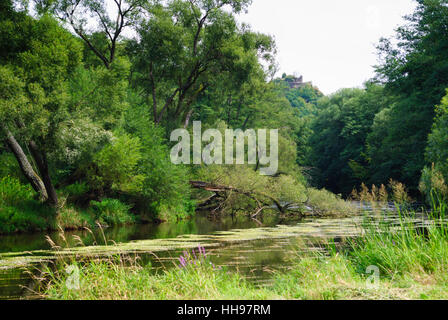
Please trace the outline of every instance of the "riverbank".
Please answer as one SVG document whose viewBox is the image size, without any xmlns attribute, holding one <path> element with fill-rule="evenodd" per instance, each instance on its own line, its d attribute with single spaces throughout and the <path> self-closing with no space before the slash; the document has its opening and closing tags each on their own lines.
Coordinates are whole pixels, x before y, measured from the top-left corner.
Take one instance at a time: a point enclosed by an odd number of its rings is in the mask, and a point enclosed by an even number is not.
<svg viewBox="0 0 448 320">
<path fill-rule="evenodd" d="M 380 280 L 377 287 L 370 287 L 365 275 L 357 273 L 353 264 L 343 257 L 338 256 L 322 259 L 305 258 L 288 272 L 275 275 L 273 280 L 272 285 L 260 288 L 247 281 L 244 277 L 236 273 L 229 273 L 224 270 L 215 270 L 211 267 L 205 266 L 183 271 L 175 269 L 168 271 L 162 275 L 155 275 L 151 272 L 150 267 L 130 267 L 124 268 L 112 263 L 92 263 L 86 267 L 82 268 L 80 290 L 71 290 L 66 287 L 66 278 L 59 278 L 55 275 L 50 286 L 43 291 L 42 296 L 47 299 L 120 300 L 197 300 L 228 300 L 241 299 L 248 300 L 297 299 L 304 300 L 391 299 L 448 299 L 448 281 L 436 280 L 432 274 L 408 274 L 391 279 L 387 278 Z"/>
<path fill-rule="evenodd" d="M 91 201 L 89 207 L 85 208 L 81 208 L 74 205 L 65 203 L 58 208 L 54 208 L 46 205 L 35 199 L 35 195 L 30 186 L 21 184 L 18 180 L 8 177 L 0 179 L 0 234 L 7 234 L 23 232 L 53 231 L 54 230 L 74 230 L 87 227 L 92 228 L 98 225 L 107 226 L 131 224 L 138 222 L 138 217 L 134 216 L 130 211 L 130 207 L 116 199 L 104 199 L 101 201 Z"/>
<path fill-rule="evenodd" d="M 64 230 L 78 230 L 86 228 L 95 228 L 99 226 L 107 227 L 147 223 L 157 224 L 167 221 L 171 221 L 170 217 L 176 217 L 175 221 L 191 219 L 194 215 L 194 205 L 191 205 L 190 214 L 179 214 L 174 208 L 165 209 L 171 212 L 162 212 L 156 213 L 152 212 L 136 213 L 143 210 L 135 210 L 135 203 L 131 205 L 119 199 L 111 198 L 104 198 L 98 201 L 89 201 L 88 205 L 82 206 L 77 205 L 70 199 L 76 191 L 61 191 L 60 198 L 64 200 L 57 209 L 46 205 L 35 198 L 35 193 L 29 185 L 25 185 L 15 178 L 5 177 L 0 180 L 0 234 L 23 233 Z M 325 190 L 306 188 L 307 203 L 299 206 L 297 212 L 284 214 L 290 217 L 339 217 L 348 216 L 356 212 L 356 208 L 337 196 Z M 270 213 L 265 209 L 266 214 L 276 214 L 275 210 Z M 198 199 L 190 199 L 192 204 Z M 248 214 L 244 212 L 240 215 Z"/>
<path fill-rule="evenodd" d="M 386 224 L 386 220 L 364 226 L 365 236 L 357 237 L 334 246 L 325 246 L 323 251 L 305 254 L 300 250 L 290 257 L 292 263 L 288 270 L 274 273 L 269 285 L 257 286 L 239 274 L 214 266 L 208 258 L 204 248 L 200 248 L 191 254 L 184 253 L 179 260 L 177 267 L 166 269 L 163 273 L 154 274 L 151 265 L 142 265 L 135 259 L 116 256 L 107 260 L 93 261 L 78 266 L 80 271 L 80 285 L 78 290 L 68 289 L 66 283 L 65 263 L 55 270 L 47 270 L 47 280 L 40 288 L 41 297 L 52 299 L 261 299 L 406 299 L 448 299 L 448 279 L 447 275 L 448 257 L 448 230 L 445 219 L 446 205 L 441 205 L 424 227 L 413 218 L 413 213 L 401 213 L 400 224 Z"/>
</svg>

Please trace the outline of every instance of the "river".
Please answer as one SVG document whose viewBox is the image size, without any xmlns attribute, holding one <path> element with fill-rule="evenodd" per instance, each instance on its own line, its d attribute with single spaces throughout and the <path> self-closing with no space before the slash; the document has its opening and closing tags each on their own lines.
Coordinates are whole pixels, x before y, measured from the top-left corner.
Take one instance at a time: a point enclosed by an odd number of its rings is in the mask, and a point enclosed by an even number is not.
<svg viewBox="0 0 448 320">
<path fill-rule="evenodd" d="M 195 247 L 199 244 L 205 246 L 214 265 L 224 266 L 242 273 L 250 280 L 262 286 L 269 282 L 272 272 L 288 268 L 298 251 L 321 250 L 322 244 L 330 240 L 338 242 L 346 238 L 359 235 L 362 230 L 360 226 L 366 215 L 372 216 L 371 211 L 362 210 L 359 214 L 348 218 L 307 219 L 300 221 L 282 219 L 277 216 L 265 216 L 260 222 L 244 217 L 237 218 L 227 217 L 217 220 L 209 220 L 205 214 L 199 214 L 192 220 L 179 223 L 166 223 L 158 225 L 137 225 L 112 228 L 101 230 L 66 232 L 62 238 L 57 232 L 49 233 L 20 234 L 0 236 L 0 299 L 32 299 L 37 297 L 32 290 L 33 282 L 27 270 L 38 268 L 42 264 L 55 258 L 50 245 L 46 238 L 47 234 L 61 249 L 61 253 L 67 256 L 81 256 L 94 254 L 98 256 L 116 253 L 134 253 L 152 262 L 154 269 L 173 266 L 183 250 Z M 395 213 L 389 211 L 390 221 L 396 219 Z M 79 247 L 79 238 L 83 245 Z"/>
</svg>

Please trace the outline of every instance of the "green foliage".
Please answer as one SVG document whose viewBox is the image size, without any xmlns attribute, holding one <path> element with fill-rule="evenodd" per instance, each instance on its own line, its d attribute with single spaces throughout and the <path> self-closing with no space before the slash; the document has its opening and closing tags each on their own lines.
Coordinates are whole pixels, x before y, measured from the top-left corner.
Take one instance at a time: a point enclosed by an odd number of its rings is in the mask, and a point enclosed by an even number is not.
<svg viewBox="0 0 448 320">
<path fill-rule="evenodd" d="M 314 211 L 319 214 L 326 216 L 348 216 L 353 214 L 356 212 L 356 208 L 350 203 L 344 200 L 340 197 L 331 192 L 324 189 L 319 190 L 312 188 L 307 188 L 306 194 L 308 198 L 307 203 L 311 208 Z"/>
<path fill-rule="evenodd" d="M 141 190 L 144 177 L 138 174 L 138 166 L 139 162 L 142 158 L 141 151 L 142 146 L 138 137 L 134 137 L 124 134 L 118 136 L 108 145 L 95 155 L 93 161 L 94 167 L 87 171 L 87 177 L 89 184 L 94 190 L 98 190 L 102 192 L 106 192 L 113 190 L 132 193 Z"/>
<path fill-rule="evenodd" d="M 425 199 L 428 204 L 432 204 L 435 196 L 440 197 L 442 201 L 447 201 L 448 197 L 448 187 L 445 179 L 443 174 L 433 165 L 430 170 L 427 166 L 423 169 L 421 178 L 420 180 L 419 189 L 425 197 Z"/>
<path fill-rule="evenodd" d="M 68 111 L 84 120 L 87 117 L 92 120 L 96 124 L 108 130 L 113 129 L 120 120 L 123 113 L 128 107 L 127 95 L 128 81 L 131 65 L 126 57 L 117 57 L 108 69 L 103 66 L 91 67 L 79 66 L 70 79 L 69 86 L 70 101 Z"/>
<path fill-rule="evenodd" d="M 377 68 L 378 78 L 386 84 L 386 91 L 393 99 L 390 109 L 378 119 L 378 124 L 373 130 L 372 135 L 369 140 L 371 164 L 371 169 L 375 174 L 372 182 L 377 183 L 385 182 L 384 178 L 392 178 L 403 182 L 415 191 L 420 174 L 425 164 L 424 152 L 434 116 L 434 106 L 440 102 L 448 85 L 448 53 L 446 49 L 448 42 L 446 35 L 448 23 L 447 15 L 448 11 L 445 1 L 430 1 L 418 0 L 415 12 L 407 18 L 408 24 L 397 29 L 396 41 L 383 39 L 379 46 L 381 63 Z"/>
<path fill-rule="evenodd" d="M 175 0 L 147 6 L 152 18 L 138 26 L 139 42 L 129 42 L 129 55 L 133 57 L 135 72 L 134 82 L 136 87 L 141 88 L 147 93 L 147 103 L 151 106 L 153 121 L 158 124 L 163 120 L 168 130 L 185 123 L 192 111 L 192 105 L 207 88 L 222 90 L 228 95 L 229 91 L 242 88 L 243 84 L 249 83 L 252 77 L 263 75 L 263 69 L 258 59 L 267 61 L 272 66 L 273 40 L 267 36 L 251 32 L 248 27 L 239 27 L 234 14 L 246 8 L 250 1 L 197 1 L 193 3 Z M 231 10 L 224 10 L 224 5 Z"/>
<path fill-rule="evenodd" d="M 248 184 L 241 184 L 242 188 L 265 191 L 283 201 L 303 203 L 306 181 L 299 166 L 311 165 L 310 122 L 318 113 L 317 102 L 322 96 L 318 89 L 308 85 L 295 89 L 283 88 L 288 77 L 267 83 L 266 78 L 274 76 L 276 47 L 271 36 L 251 31 L 249 26 L 237 23 L 236 15 L 247 8 L 250 0 L 213 1 L 203 0 L 191 2 L 180 0 L 157 2 L 132 0 L 114 3 L 130 9 L 117 18 L 111 15 L 102 1 L 77 1 L 77 10 L 71 11 L 73 0 L 55 1 L 37 1 L 38 18 L 33 18 L 26 11 L 18 12 L 9 3 L 1 13 L 0 40 L 0 124 L 0 135 L 11 131 L 38 174 L 59 188 L 58 192 L 62 198 L 57 219 L 64 225 L 72 227 L 92 224 L 90 208 L 78 211 L 75 205 L 87 206 L 90 200 L 119 199 L 131 205 L 143 220 L 176 220 L 190 218 L 194 213 L 196 199 L 192 199 L 189 182 L 191 174 L 188 168 L 172 164 L 169 158 L 169 144 L 165 139 L 173 129 L 184 126 L 188 128 L 193 120 L 202 120 L 204 127 L 270 129 L 279 129 L 279 176 L 275 178 L 260 177 L 254 168 L 229 169 L 228 175 L 237 181 L 240 174 L 248 178 Z M 10 149 L 0 149 L 0 158 L 3 162 L 0 175 L 22 176 L 11 163 Z M 122 30 L 131 26 L 139 36 L 135 40 L 123 39 Z M 53 16 L 64 16 L 78 37 L 61 26 Z M 203 177 L 219 181 L 214 168 L 200 169 Z M 346 158 L 357 163 L 359 171 L 366 165 L 361 156 L 353 157 L 351 152 Z M 99 24 L 86 29 L 88 13 L 92 13 Z M 36 145 L 39 152 L 29 152 L 30 145 Z M 45 165 L 41 167 L 35 157 L 44 159 Z M 244 208 L 248 202 L 239 205 L 236 198 L 234 206 Z"/>
<path fill-rule="evenodd" d="M 100 151 L 104 146 L 110 144 L 113 137 L 113 133 L 102 128 L 100 124 L 94 122 L 88 118 L 73 118 L 61 123 L 56 134 L 55 148 L 49 152 L 49 158 L 54 166 L 57 175 L 56 177 L 59 181 L 64 179 L 75 171 L 82 171 L 84 167 L 88 165 L 93 161 L 94 155 Z"/>
<path fill-rule="evenodd" d="M 241 165 L 231 166 L 215 166 L 203 167 L 197 170 L 195 178 L 201 181 L 206 181 L 219 186 L 231 186 L 241 191 L 239 192 L 230 192 L 223 203 L 221 210 L 226 213 L 244 212 L 243 214 L 253 213 L 256 208 L 260 205 L 255 199 L 256 197 L 259 201 L 274 205 L 272 198 L 280 202 L 293 204 L 300 207 L 306 200 L 306 189 L 300 180 L 302 175 L 299 172 L 296 177 L 289 175 L 282 175 L 278 177 L 262 176 L 254 170 L 254 167 Z M 201 192 L 195 195 L 199 199 L 207 197 Z M 251 194 L 254 197 L 248 197 L 247 194 Z"/>
<path fill-rule="evenodd" d="M 0 178 L 4 177 L 9 176 L 13 177 L 17 179 L 23 179 L 23 177 L 21 173 L 20 168 L 16 160 L 12 154 L 8 153 L 4 153 L 0 152 L 0 163 L 2 164 L 0 167 Z"/>
<path fill-rule="evenodd" d="M 418 226 L 413 218 L 415 213 L 409 212 L 400 212 L 400 224 L 398 228 L 385 221 L 380 222 L 379 225 L 370 225 L 365 227 L 367 232 L 365 236 L 350 242 L 349 249 L 346 254 L 360 272 L 373 265 L 378 266 L 382 274 L 387 277 L 395 277 L 398 275 L 419 275 L 424 274 L 433 275 L 438 281 L 446 281 L 445 267 L 448 262 L 448 231 L 445 223 L 442 222 L 446 215 L 446 205 L 434 209 L 430 216 L 434 218 L 424 227 Z"/>
<path fill-rule="evenodd" d="M 319 172 L 315 175 L 315 183 L 320 187 L 325 187 L 334 192 L 348 194 L 353 188 L 362 183 L 364 178 L 368 178 L 368 168 L 366 140 L 373 124 L 375 115 L 386 106 L 386 100 L 383 96 L 383 87 L 368 83 L 366 89 L 344 89 L 330 96 L 320 99 L 318 103 L 318 113 L 311 125 L 314 134 L 310 137 L 310 143 L 313 147 L 310 157 L 310 161 Z"/>
<path fill-rule="evenodd" d="M 0 202 L 2 205 L 15 206 L 19 204 L 24 201 L 31 200 L 33 197 L 33 191 L 30 186 L 25 186 L 18 181 L 17 179 L 7 176 L 0 179 Z"/>
<path fill-rule="evenodd" d="M 76 183 L 69 185 L 64 188 L 63 187 L 63 192 L 67 194 L 70 197 L 77 197 L 81 196 L 85 194 L 89 191 L 90 187 L 84 182 L 76 182 Z"/>
<path fill-rule="evenodd" d="M 95 215 L 96 220 L 101 224 L 112 225 L 120 225 L 127 224 L 135 222 L 135 218 L 129 213 L 130 206 L 124 204 L 116 199 L 106 199 L 101 200 L 100 202 L 94 201 L 91 202 L 91 207 Z"/>
<path fill-rule="evenodd" d="M 0 179 L 0 234 L 4 233 L 37 231 L 46 229 L 48 225 L 48 218 L 52 216 L 52 210 L 49 208 L 43 207 L 38 201 L 33 199 L 34 193 L 30 186 L 25 186 L 17 179 L 7 176 Z"/>
<path fill-rule="evenodd" d="M 432 198 L 435 194 L 445 200 L 448 199 L 448 188 L 446 182 L 448 178 L 448 112 L 448 95 L 442 99 L 441 105 L 436 106 L 436 116 L 431 133 L 429 134 L 428 143 L 426 150 L 426 158 L 427 162 L 432 163 L 431 167 L 426 166 L 423 170 L 419 185 L 419 189 L 426 197 L 427 203 L 432 204 Z"/>
<path fill-rule="evenodd" d="M 286 76 L 285 78 L 279 79 L 275 79 L 274 82 L 279 85 L 280 88 L 292 106 L 300 111 L 300 117 L 306 117 L 316 115 L 317 109 L 317 101 L 324 96 L 318 89 L 310 84 L 305 84 L 297 88 L 291 88 L 288 82 L 293 80 L 293 76 Z"/>
<path fill-rule="evenodd" d="M 46 229 L 48 224 L 46 219 L 44 215 L 41 215 L 42 211 L 35 211 L 31 210 L 27 211 L 23 208 L 17 207 L 0 206 L 0 233 L 2 234 L 18 232 L 26 232 L 41 231 Z"/>
<path fill-rule="evenodd" d="M 131 134 L 139 139 L 141 147 L 140 152 L 140 158 L 137 168 L 137 172 L 142 178 L 141 190 L 138 194 L 140 199 L 137 204 L 139 209 L 144 213 L 151 214 L 156 218 L 164 220 L 173 220 L 190 217 L 195 210 L 190 200 L 189 173 L 185 167 L 172 164 L 169 155 L 169 150 L 163 137 L 164 129 L 153 125 L 144 106 L 137 104 L 125 114 L 125 120 L 124 129 Z"/>
<path fill-rule="evenodd" d="M 436 116 L 433 127 L 432 131 L 429 136 L 428 140 L 428 144 L 426 152 L 426 156 L 428 161 L 436 164 L 437 169 L 442 173 L 445 179 L 448 179 L 448 95 L 442 99 L 441 104 L 436 107 Z"/>
</svg>

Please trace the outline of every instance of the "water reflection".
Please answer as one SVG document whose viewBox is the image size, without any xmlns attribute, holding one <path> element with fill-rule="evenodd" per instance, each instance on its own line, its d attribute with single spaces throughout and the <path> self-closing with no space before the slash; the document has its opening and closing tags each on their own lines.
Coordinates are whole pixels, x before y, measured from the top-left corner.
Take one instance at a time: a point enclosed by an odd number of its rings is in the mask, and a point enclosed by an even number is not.
<svg viewBox="0 0 448 320">
<path fill-rule="evenodd" d="M 68 231 L 64 234 L 69 246 L 73 246 L 77 245 L 76 240 L 72 237 L 75 235 L 79 236 L 85 245 L 103 244 L 105 238 L 110 242 L 123 243 L 135 240 L 164 239 L 175 238 L 180 235 L 194 234 L 205 235 L 218 231 L 226 231 L 234 229 L 249 229 L 263 227 L 271 227 L 280 224 L 286 225 L 297 223 L 297 220 L 291 219 L 286 220 L 276 215 L 266 215 L 261 219 L 262 225 L 246 216 L 236 217 L 224 217 L 218 220 L 210 220 L 206 214 L 199 214 L 192 220 L 175 223 L 165 223 L 158 225 L 149 224 L 145 225 L 137 225 L 108 228 L 104 230 L 104 236 L 100 230 L 94 229 L 90 232 L 86 230 L 76 231 Z M 54 242 L 58 245 L 66 246 L 63 239 L 59 237 L 58 232 L 45 233 L 40 233 L 4 235 L 0 236 L 0 253 L 9 252 L 19 252 L 39 250 L 47 250 L 51 249 L 45 235 L 49 235 Z"/>
<path fill-rule="evenodd" d="M 398 220 L 397 213 L 389 210 L 380 215 L 367 208 L 367 212 L 348 218 L 326 219 L 310 219 L 303 221 L 283 220 L 277 216 L 265 216 L 262 220 L 262 225 L 246 217 L 235 218 L 229 217 L 214 221 L 209 220 L 206 215 L 199 215 L 193 220 L 180 223 L 153 225 L 133 226 L 105 229 L 105 238 L 112 242 L 125 243 L 136 240 L 167 239 L 175 241 L 180 241 L 176 237 L 183 235 L 214 235 L 206 238 L 213 238 L 217 245 L 207 249 L 213 263 L 243 273 L 249 280 L 259 284 L 269 283 L 273 271 L 288 268 L 291 264 L 292 259 L 301 259 L 304 252 L 323 250 L 323 244 L 329 241 L 343 244 L 345 239 L 359 235 L 360 226 L 364 224 L 376 223 L 380 220 L 386 223 L 396 224 Z M 0 298 L 29 298 L 30 291 L 20 287 L 32 285 L 29 277 L 24 274 L 22 269 L 0 270 Z M 43 234 L 36 234 L 5 236 L 0 237 L 0 252 L 19 252 L 46 249 L 50 249 Z M 139 255 L 143 261 L 151 261 L 155 272 L 163 268 L 175 266 L 182 250 L 175 249 L 157 253 L 159 259 L 154 259 L 153 255 L 143 253 Z M 94 230 L 93 234 L 86 231 L 72 232 L 65 235 L 69 242 L 71 247 L 76 245 L 73 235 L 81 237 L 85 245 L 104 244 L 103 236 L 99 230 Z M 55 234 L 51 234 L 52 238 L 61 244 L 62 240 Z M 425 223 L 424 216 L 418 215 L 415 220 Z M 220 243 L 215 235 L 228 240 Z M 280 225 L 292 225 L 284 228 Z M 241 241 L 241 239 L 250 239 L 250 241 Z M 233 233 L 234 241 L 230 241 Z M 232 232 L 217 232 L 232 230 Z"/>
</svg>

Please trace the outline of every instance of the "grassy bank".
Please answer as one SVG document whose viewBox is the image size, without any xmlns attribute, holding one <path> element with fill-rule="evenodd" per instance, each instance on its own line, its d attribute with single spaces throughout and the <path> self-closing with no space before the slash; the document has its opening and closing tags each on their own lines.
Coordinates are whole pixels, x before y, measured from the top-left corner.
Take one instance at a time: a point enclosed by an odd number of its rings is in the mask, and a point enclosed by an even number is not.
<svg viewBox="0 0 448 320">
<path fill-rule="evenodd" d="M 53 208 L 44 204 L 36 198 L 36 194 L 30 185 L 21 183 L 17 178 L 6 176 L 0 179 L 0 234 L 20 232 L 50 231 L 59 229 L 70 230 L 97 226 L 95 225 L 109 226 L 131 224 L 141 221 L 149 222 L 158 221 L 176 221 L 190 218 L 194 215 L 195 207 L 194 203 L 199 202 L 200 196 L 186 200 L 181 204 L 166 206 L 159 206 L 157 211 L 144 201 L 140 202 L 139 198 L 128 196 L 123 200 L 105 197 L 98 201 L 84 201 L 88 188 L 82 184 L 76 183 L 57 191 L 61 200 L 58 208 Z M 355 208 L 347 202 L 327 191 L 308 188 L 288 177 L 276 181 L 275 189 L 267 190 L 264 186 L 268 185 L 272 187 L 271 178 L 260 176 L 252 170 L 245 169 L 257 183 L 251 183 L 244 179 L 241 188 L 249 192 L 259 189 L 267 192 L 269 196 L 277 196 L 281 199 L 288 199 L 292 202 L 302 204 L 307 198 L 307 204 L 312 208 L 306 212 L 304 206 L 299 207 L 297 211 L 289 213 L 292 218 L 306 215 L 325 216 L 347 216 L 355 212 Z M 257 208 L 256 202 L 250 198 L 232 195 L 227 198 L 225 202 L 219 204 L 228 211 L 222 214 L 236 213 L 247 216 Z M 276 214 L 276 210 L 271 210 L 271 214 Z M 82 207 L 77 203 L 83 202 Z M 188 205 L 188 211 L 184 210 Z"/>
<path fill-rule="evenodd" d="M 5 177 L 0 180 L 0 234 L 19 232 L 27 232 L 64 229 L 78 229 L 84 227 L 91 227 L 98 224 L 106 226 L 118 225 L 135 223 L 137 219 L 130 211 L 130 207 L 116 199 L 110 199 L 106 198 L 101 201 L 91 201 L 87 208 L 81 208 L 74 205 L 66 203 L 59 208 L 52 208 L 43 204 L 35 198 L 35 194 L 30 186 L 21 184 L 18 180 L 10 177 Z"/>
<path fill-rule="evenodd" d="M 288 271 L 274 274 L 272 285 L 260 288 L 246 281 L 241 275 L 217 268 L 211 264 L 206 256 L 195 253 L 195 259 L 189 254 L 185 260 L 179 260 L 181 268 L 177 267 L 165 271 L 161 274 L 155 274 L 150 266 L 140 266 L 135 259 L 130 264 L 121 258 L 89 262 L 80 267 L 80 290 L 69 290 L 66 285 L 65 263 L 54 271 L 47 270 L 47 280 L 40 290 L 44 297 L 51 299 L 314 299 L 448 299 L 448 229 L 442 222 L 446 212 L 446 205 L 440 205 L 436 209 L 429 225 L 424 229 L 416 228 L 410 213 L 402 213 L 401 226 L 397 228 L 383 222 L 366 227 L 366 236 L 351 240 L 339 247 L 329 246 L 326 254 L 311 254 L 307 255 L 297 252 Z M 380 273 L 377 282 L 373 276 L 376 269 Z"/>
</svg>

